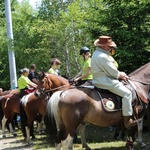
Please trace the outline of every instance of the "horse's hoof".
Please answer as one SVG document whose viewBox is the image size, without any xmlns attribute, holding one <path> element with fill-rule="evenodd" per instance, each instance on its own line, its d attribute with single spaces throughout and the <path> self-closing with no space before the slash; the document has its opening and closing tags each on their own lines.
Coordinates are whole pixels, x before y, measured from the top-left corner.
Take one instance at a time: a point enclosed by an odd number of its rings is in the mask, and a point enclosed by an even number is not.
<svg viewBox="0 0 150 150">
<path fill-rule="evenodd" d="M 17 137 L 17 134 L 15 133 L 12 135 L 15 137 Z"/>
<path fill-rule="evenodd" d="M 32 141 L 27 139 L 26 137 L 25 139 L 25 143 L 26 141 L 27 145 L 30 145 L 34 143 Z"/>
<path fill-rule="evenodd" d="M 2 138 L 6 138 L 6 135 L 2 135 Z"/>
<path fill-rule="evenodd" d="M 146 147 L 146 145 L 143 141 L 142 143 L 141 141 L 140 146 L 142 148 Z"/>
</svg>

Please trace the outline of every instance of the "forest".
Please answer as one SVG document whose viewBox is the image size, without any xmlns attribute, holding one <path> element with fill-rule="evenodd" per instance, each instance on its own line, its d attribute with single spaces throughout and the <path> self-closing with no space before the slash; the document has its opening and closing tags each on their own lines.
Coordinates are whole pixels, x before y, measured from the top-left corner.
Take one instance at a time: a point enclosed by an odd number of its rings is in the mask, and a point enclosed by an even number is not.
<svg viewBox="0 0 150 150">
<path fill-rule="evenodd" d="M 82 68 L 82 60 L 79 54 L 81 47 L 86 46 L 90 48 L 91 53 L 93 53 L 95 49 L 93 43 L 100 35 L 110 35 L 117 45 L 116 53 L 114 57 L 119 65 L 119 70 L 126 72 L 128 74 L 150 61 L 150 0 L 41 0 L 41 3 L 34 8 L 30 5 L 28 0 L 24 0 L 20 3 L 16 0 L 11 0 L 11 10 L 13 30 L 13 42 L 14 46 L 13 50 L 15 54 L 17 76 L 20 69 L 25 67 L 29 68 L 30 64 L 34 63 L 37 67 L 37 71 L 42 71 L 47 72 L 50 66 L 50 60 L 56 57 L 62 61 L 60 68 L 61 75 L 69 79 L 70 79 Z M 6 89 L 10 89 L 10 78 L 8 52 L 8 45 L 6 25 L 5 6 L 4 1 L 0 1 L 0 74 L 0 86 Z"/>
</svg>

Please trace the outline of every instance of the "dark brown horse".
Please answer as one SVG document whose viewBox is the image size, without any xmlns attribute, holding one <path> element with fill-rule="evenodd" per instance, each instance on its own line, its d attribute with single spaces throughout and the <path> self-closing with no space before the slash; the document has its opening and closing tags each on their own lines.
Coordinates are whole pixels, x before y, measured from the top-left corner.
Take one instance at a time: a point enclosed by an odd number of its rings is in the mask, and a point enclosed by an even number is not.
<svg viewBox="0 0 150 150">
<path fill-rule="evenodd" d="M 3 96 L 2 97 L 2 110 L 3 114 L 2 125 L 2 137 L 6 137 L 5 132 L 5 126 L 6 122 L 11 123 L 13 119 L 15 114 L 20 114 L 20 95 L 17 89 L 17 92 L 8 94 Z M 10 129 L 14 136 L 16 136 L 16 134 L 11 125 L 12 124 L 9 124 Z M 32 130 L 30 134 L 32 135 L 33 139 L 34 137 Z"/>
<path fill-rule="evenodd" d="M 121 107 L 114 99 L 116 99 L 115 95 L 111 93 L 107 93 L 101 90 L 101 94 L 94 89 L 92 89 L 81 87 L 82 88 L 74 89 L 76 88 L 57 92 L 54 93 L 48 102 L 47 106 L 46 121 L 46 128 L 49 134 L 55 136 L 56 142 L 56 149 L 60 149 L 62 143 L 62 149 L 68 149 L 73 139 L 76 130 L 80 124 L 85 123 L 89 123 L 93 124 L 97 126 L 106 127 L 117 125 L 117 126 L 123 123 L 123 119 Z M 135 111 L 134 117 L 138 118 L 142 118 L 146 109 L 148 105 L 148 100 L 150 89 L 150 62 L 135 71 L 129 75 L 130 79 L 130 84 L 125 85 L 133 92 L 134 105 L 133 106 L 134 113 Z M 133 149 L 133 143 L 129 139 L 126 145 L 127 149 Z M 128 137 L 132 136 L 130 130 L 128 130 Z"/>
<path fill-rule="evenodd" d="M 6 109 L 7 111 L 6 105 L 7 107 L 7 103 L 14 94 L 18 94 L 18 89 L 14 89 L 12 90 L 8 90 L 1 93 L 0 98 L 0 122 L 2 122 L 2 137 L 3 137 L 7 136 L 5 134 L 5 124 L 7 123 L 8 126 L 9 124 L 9 129 L 11 133 L 15 136 L 16 136 L 16 135 L 13 129 L 12 124 L 11 124 L 14 117 L 14 115 L 10 117 L 9 116 L 9 121 L 8 118 L 4 117 L 5 111 Z"/>
<path fill-rule="evenodd" d="M 37 96 L 33 93 L 29 94 L 25 96 L 21 99 L 20 115 L 22 122 L 21 120 L 22 131 L 24 135 L 26 138 L 26 142 L 28 143 L 32 142 L 30 140 L 30 128 L 38 113 L 44 116 L 46 114 L 46 110 L 47 102 L 49 98 L 50 95 L 56 91 L 66 89 L 70 87 L 69 81 L 64 78 L 63 77 L 51 74 L 42 73 L 39 75 L 38 88 L 37 86 L 38 91 L 35 91 L 39 94 L 37 95 L 42 94 L 40 96 Z"/>
</svg>

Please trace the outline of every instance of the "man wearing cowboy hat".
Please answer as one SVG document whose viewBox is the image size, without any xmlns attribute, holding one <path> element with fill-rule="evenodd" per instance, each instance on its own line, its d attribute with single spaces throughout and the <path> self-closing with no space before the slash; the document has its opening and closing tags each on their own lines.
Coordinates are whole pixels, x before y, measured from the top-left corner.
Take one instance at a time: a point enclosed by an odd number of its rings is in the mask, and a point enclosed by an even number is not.
<svg viewBox="0 0 150 150">
<path fill-rule="evenodd" d="M 92 81 L 93 85 L 99 88 L 106 89 L 113 93 L 114 93 L 122 97 L 122 106 L 124 122 L 125 127 L 127 128 L 130 126 L 134 126 L 138 122 L 132 119 L 131 118 L 131 117 L 133 113 L 132 106 L 131 101 L 132 103 L 132 95 L 131 91 L 124 86 L 119 80 L 120 79 L 128 80 L 128 76 L 123 72 L 120 72 L 117 68 L 112 61 L 111 56 L 112 51 L 114 51 L 117 46 L 116 45 L 114 41 L 112 41 L 112 38 L 108 36 L 100 36 L 99 39 L 95 40 L 94 44 L 96 47 L 96 49 L 92 56 L 91 63 L 91 68 L 93 75 L 93 79 Z"/>
</svg>

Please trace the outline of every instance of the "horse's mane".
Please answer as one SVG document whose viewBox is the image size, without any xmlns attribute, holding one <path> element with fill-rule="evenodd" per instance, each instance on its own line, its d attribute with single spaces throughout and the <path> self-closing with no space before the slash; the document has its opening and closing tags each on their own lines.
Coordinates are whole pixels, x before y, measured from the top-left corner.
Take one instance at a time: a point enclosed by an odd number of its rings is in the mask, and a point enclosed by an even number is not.
<svg viewBox="0 0 150 150">
<path fill-rule="evenodd" d="M 46 76 L 52 76 L 58 79 L 59 80 L 63 80 L 67 82 L 69 81 L 65 78 L 64 77 L 53 74 L 45 73 L 46 72 L 41 72 L 39 75 L 39 79 L 42 79 Z"/>
<path fill-rule="evenodd" d="M 146 64 L 137 69 L 128 75 L 129 76 L 137 75 L 140 71 L 141 73 L 141 70 L 146 69 L 149 67 L 150 63 L 150 62 Z M 145 73 L 144 71 L 143 73 Z"/>
<path fill-rule="evenodd" d="M 54 76 L 58 79 L 68 81 L 67 79 L 61 76 L 53 74 L 49 74 L 52 76 Z"/>
</svg>

